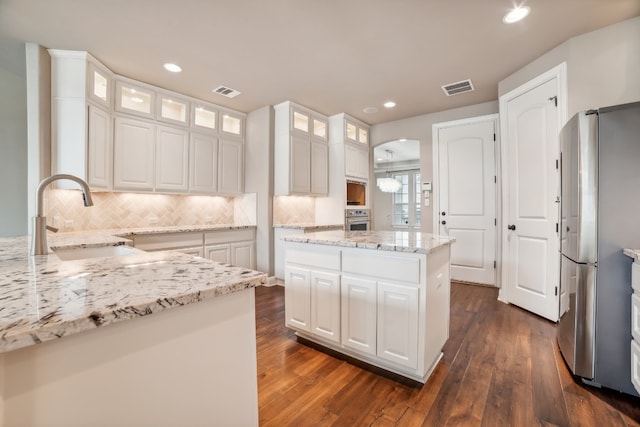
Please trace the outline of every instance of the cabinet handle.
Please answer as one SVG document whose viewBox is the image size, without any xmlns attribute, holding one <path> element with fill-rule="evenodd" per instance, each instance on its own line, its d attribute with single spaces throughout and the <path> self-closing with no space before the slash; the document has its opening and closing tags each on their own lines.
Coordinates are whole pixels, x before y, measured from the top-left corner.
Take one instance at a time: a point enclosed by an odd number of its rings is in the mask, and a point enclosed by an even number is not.
<svg viewBox="0 0 640 427">
<path fill-rule="evenodd" d="M 516 226 L 514 225 L 508 225 L 508 229 L 511 230 L 516 230 Z"/>
</svg>

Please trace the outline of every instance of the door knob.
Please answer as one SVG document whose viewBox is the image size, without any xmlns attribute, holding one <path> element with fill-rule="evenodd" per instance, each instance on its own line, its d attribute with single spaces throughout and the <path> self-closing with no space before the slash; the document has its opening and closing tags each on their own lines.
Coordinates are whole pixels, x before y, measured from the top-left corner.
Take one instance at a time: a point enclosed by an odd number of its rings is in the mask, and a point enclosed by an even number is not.
<svg viewBox="0 0 640 427">
<path fill-rule="evenodd" d="M 444 221 L 441 221 L 442 226 L 443 225 L 446 225 L 446 221 L 442 220 Z"/>
<path fill-rule="evenodd" d="M 514 225 L 508 225 L 508 229 L 511 230 L 516 230 L 516 226 Z"/>
</svg>

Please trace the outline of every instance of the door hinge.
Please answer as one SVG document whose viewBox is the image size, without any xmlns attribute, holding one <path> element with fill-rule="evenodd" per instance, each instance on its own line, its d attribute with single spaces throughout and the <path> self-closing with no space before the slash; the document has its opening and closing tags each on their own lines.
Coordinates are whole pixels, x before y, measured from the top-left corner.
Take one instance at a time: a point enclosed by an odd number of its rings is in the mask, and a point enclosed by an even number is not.
<svg viewBox="0 0 640 427">
<path fill-rule="evenodd" d="M 557 234 L 559 231 L 559 224 L 557 223 L 555 224 L 556 232 Z"/>
<path fill-rule="evenodd" d="M 494 260 L 493 265 L 494 269 L 498 268 L 497 267 L 497 261 Z"/>
<path fill-rule="evenodd" d="M 497 177 L 498 176 L 494 175 L 494 183 L 497 183 Z"/>
<path fill-rule="evenodd" d="M 555 290 L 555 296 L 559 295 L 558 294 L 558 288 L 556 285 Z"/>
<path fill-rule="evenodd" d="M 497 226 L 497 218 L 494 218 L 494 226 Z"/>
<path fill-rule="evenodd" d="M 555 161 L 555 168 L 558 169 L 559 169 L 559 161 L 557 158 Z"/>
<path fill-rule="evenodd" d="M 550 101 L 554 101 L 554 105 L 556 108 L 558 104 L 557 97 L 557 96 L 554 96 L 549 98 Z"/>
<path fill-rule="evenodd" d="M 493 140 L 496 141 L 496 133 L 494 133 L 493 136 Z"/>
</svg>

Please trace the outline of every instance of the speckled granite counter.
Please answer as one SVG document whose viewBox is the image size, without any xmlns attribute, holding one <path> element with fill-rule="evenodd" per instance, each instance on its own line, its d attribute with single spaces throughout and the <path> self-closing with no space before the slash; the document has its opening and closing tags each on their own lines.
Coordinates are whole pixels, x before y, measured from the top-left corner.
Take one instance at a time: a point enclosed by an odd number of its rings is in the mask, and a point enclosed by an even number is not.
<svg viewBox="0 0 640 427">
<path fill-rule="evenodd" d="M 625 248 L 623 251 L 624 254 L 630 257 L 635 261 L 640 261 L 640 249 L 629 249 Z"/>
<path fill-rule="evenodd" d="M 191 232 L 205 232 L 210 231 L 233 230 L 255 229 L 256 225 L 243 225 L 224 224 L 220 225 L 190 225 L 174 226 L 152 227 L 144 227 L 123 229 L 105 230 L 103 232 L 122 237 L 126 237 L 136 235 L 142 235 L 168 233 Z"/>
<path fill-rule="evenodd" d="M 60 261 L 56 255 L 29 256 L 30 240 L 25 236 L 16 238 L 0 238 L 0 276 L 0 353 L 59 338 L 105 325 L 204 300 L 250 288 L 266 281 L 266 273 L 228 266 L 175 252 L 160 252 L 69 261 Z M 71 233 L 49 234 L 49 247 L 79 247 L 129 244 L 129 240 L 115 237 L 108 232 Z"/>
<path fill-rule="evenodd" d="M 418 232 L 390 231 L 326 231 L 322 232 L 292 235 L 284 237 L 285 241 L 308 243 L 336 246 L 351 247 L 389 251 L 417 253 L 423 253 L 428 254 L 440 246 L 452 244 L 456 240 L 450 237 Z"/>
<path fill-rule="evenodd" d="M 309 223 L 299 223 L 295 224 L 275 224 L 273 228 L 290 229 L 301 230 L 306 232 L 317 231 L 323 231 L 340 229 L 344 229 L 344 224 L 332 224 L 320 225 Z"/>
</svg>

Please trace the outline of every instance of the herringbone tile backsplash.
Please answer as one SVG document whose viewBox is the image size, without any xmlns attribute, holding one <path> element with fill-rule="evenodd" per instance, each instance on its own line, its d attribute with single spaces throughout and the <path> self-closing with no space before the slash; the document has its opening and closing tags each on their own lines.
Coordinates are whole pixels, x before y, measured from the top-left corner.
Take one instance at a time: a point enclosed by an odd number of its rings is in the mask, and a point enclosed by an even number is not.
<svg viewBox="0 0 640 427">
<path fill-rule="evenodd" d="M 255 195 L 246 195 L 238 198 L 228 197 L 179 195 L 121 193 L 99 192 L 91 193 L 95 206 L 87 208 L 83 206 L 81 192 L 73 190 L 48 189 L 46 195 L 45 213 L 48 219 L 48 223 L 60 228 L 61 231 L 70 231 L 180 225 L 231 224 L 255 225 Z"/>
<path fill-rule="evenodd" d="M 273 210 L 273 220 L 274 224 L 311 224 L 315 223 L 315 198 L 311 197 L 287 196 L 279 196 L 274 197 Z"/>
</svg>

